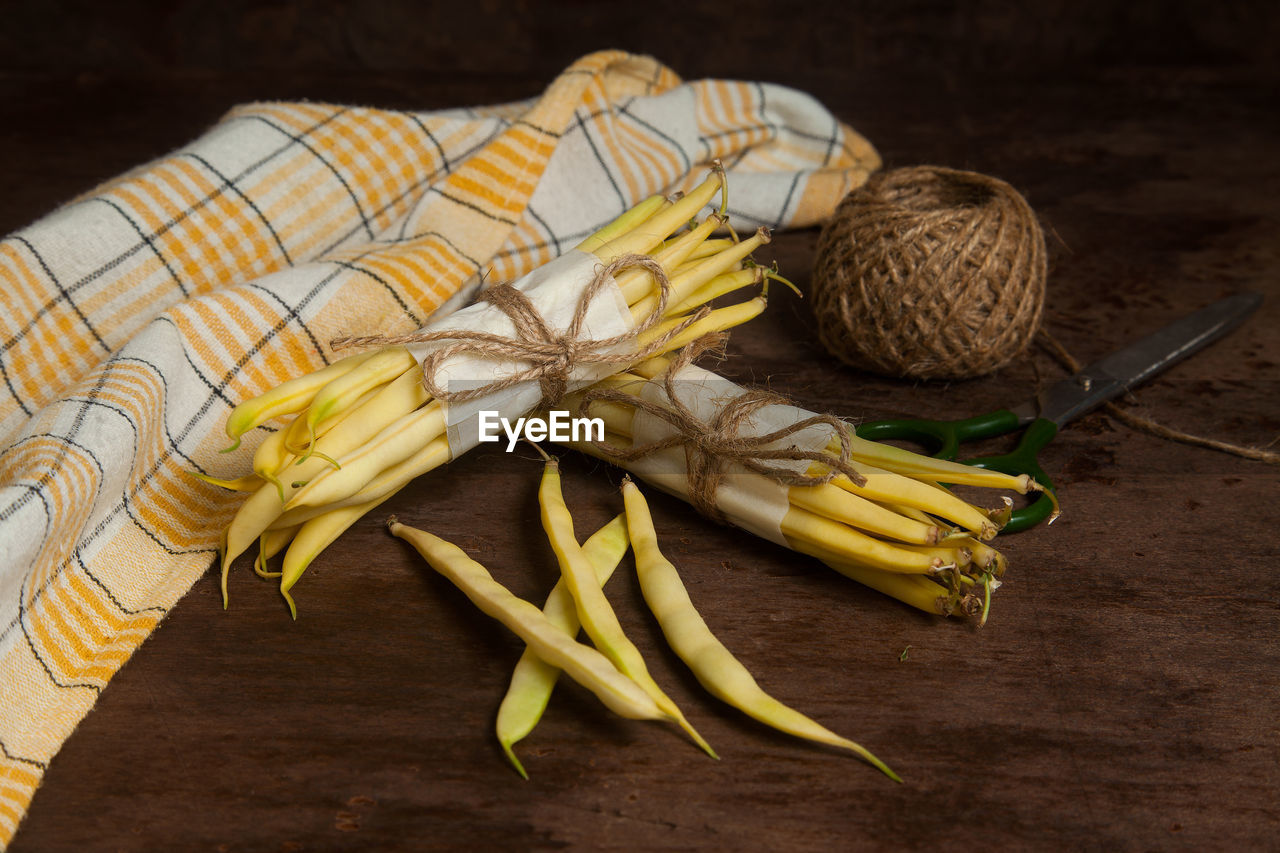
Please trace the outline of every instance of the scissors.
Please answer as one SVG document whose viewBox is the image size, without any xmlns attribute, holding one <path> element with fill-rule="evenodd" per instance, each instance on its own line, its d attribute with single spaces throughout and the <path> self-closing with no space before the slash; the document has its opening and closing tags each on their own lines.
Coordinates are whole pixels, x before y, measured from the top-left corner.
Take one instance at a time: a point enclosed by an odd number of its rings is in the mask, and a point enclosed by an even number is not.
<svg viewBox="0 0 1280 853">
<path fill-rule="evenodd" d="M 863 423 L 856 428 L 857 436 L 871 440 L 895 439 L 916 442 L 937 458 L 955 460 L 961 443 L 1007 434 L 1026 427 L 1016 448 L 1007 454 L 962 460 L 966 464 L 1016 475 L 1027 474 L 1051 492 L 1055 488 L 1037 461 L 1037 455 L 1055 436 L 1062 426 L 1138 385 L 1233 330 L 1256 309 L 1262 300 L 1261 294 L 1246 292 L 1218 301 L 1086 367 L 1048 389 L 1043 395 L 1011 408 L 959 420 L 892 419 Z M 1001 532 L 1017 532 L 1038 525 L 1052 514 L 1053 500 L 1046 494 L 1015 511 Z"/>
</svg>

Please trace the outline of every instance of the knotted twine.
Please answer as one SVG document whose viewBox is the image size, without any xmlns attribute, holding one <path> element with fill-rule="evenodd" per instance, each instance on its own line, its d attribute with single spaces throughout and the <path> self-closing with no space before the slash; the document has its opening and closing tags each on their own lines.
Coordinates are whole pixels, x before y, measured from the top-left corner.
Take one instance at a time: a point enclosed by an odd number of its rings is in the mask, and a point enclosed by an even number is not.
<svg viewBox="0 0 1280 853">
<path fill-rule="evenodd" d="M 524 292 L 508 283 L 493 283 L 482 290 L 476 300 L 490 303 L 510 318 L 515 330 L 514 338 L 478 330 L 425 330 L 399 335 L 351 336 L 335 339 L 330 344 L 335 351 L 353 347 L 368 347 L 453 341 L 425 355 L 421 361 L 423 385 L 432 398 L 447 403 L 461 403 L 493 394 L 525 382 L 538 381 L 543 397 L 535 409 L 556 407 L 567 392 L 572 371 L 578 364 L 604 364 L 625 366 L 642 361 L 658 353 L 685 329 L 709 314 L 706 305 L 636 352 L 612 353 L 608 350 L 639 337 L 662 321 L 672 285 L 661 264 L 649 256 L 629 252 L 600 267 L 580 295 L 574 315 L 563 333 L 553 331 Z M 641 268 L 653 275 L 658 287 L 657 306 L 644 320 L 627 331 L 601 340 L 581 337 L 590 304 L 617 273 L 630 268 Z M 484 356 L 494 360 L 529 362 L 529 367 L 476 387 L 449 392 L 435 377 L 445 360 L 463 354 Z"/>
<path fill-rule="evenodd" d="M 613 388 L 593 388 L 583 395 L 580 410 L 586 416 L 593 401 L 603 401 L 628 406 L 662 420 L 674 430 L 669 436 L 624 448 L 601 438 L 592 443 L 604 455 L 622 462 L 634 461 L 663 450 L 680 447 L 684 448 L 690 502 L 701 514 L 721 523 L 729 523 L 716 502 L 716 494 L 730 462 L 786 486 L 820 486 L 843 474 L 860 486 L 866 479 L 853 468 L 849 425 L 830 414 L 815 414 L 763 435 L 743 432 L 753 414 L 769 405 L 791 405 L 785 397 L 762 388 L 749 388 L 720 407 L 708 421 L 698 417 L 680 399 L 675 390 L 675 375 L 706 349 L 705 344 L 697 342 L 682 349 L 661 377 L 666 400 L 660 404 Z M 840 453 L 804 450 L 797 447 L 771 448 L 772 444 L 818 424 L 830 427 L 840 444 Z M 802 474 L 785 467 L 767 464 L 768 460 L 818 462 L 828 467 L 825 473 L 816 475 Z"/>
</svg>

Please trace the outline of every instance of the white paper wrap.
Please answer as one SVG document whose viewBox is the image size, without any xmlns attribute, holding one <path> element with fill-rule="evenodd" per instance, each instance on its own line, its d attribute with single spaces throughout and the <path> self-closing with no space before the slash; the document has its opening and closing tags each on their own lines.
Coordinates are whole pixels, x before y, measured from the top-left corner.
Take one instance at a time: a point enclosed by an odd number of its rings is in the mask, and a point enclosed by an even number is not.
<svg viewBox="0 0 1280 853">
<path fill-rule="evenodd" d="M 715 494 L 716 505 L 733 524 L 767 540 L 787 546 L 781 527 L 783 518 L 789 509 L 788 486 L 766 476 L 751 472 L 739 463 L 728 461 Z M 746 392 L 741 386 L 694 365 L 688 365 L 675 375 L 672 383 L 675 395 L 698 419 L 708 421 L 728 402 Z M 640 459 L 623 463 L 626 468 L 652 485 L 686 500 L 690 498 L 685 449 L 679 446 L 650 454 Z M 738 434 L 762 436 L 811 417 L 815 413 L 790 405 L 769 405 L 760 408 L 743 420 Z M 822 452 L 831 440 L 831 429 L 816 423 L 767 445 L 763 449 L 794 449 Z M 639 445 L 667 438 L 677 431 L 666 421 L 637 409 L 632 422 L 632 444 Z M 640 397 L 663 406 L 668 402 L 663 382 L 651 381 L 644 384 Z M 807 460 L 766 460 L 765 464 L 805 474 L 812 463 Z"/>
<path fill-rule="evenodd" d="M 525 293 L 551 330 L 563 333 L 574 318 L 582 293 L 594 279 L 602 262 L 594 255 L 574 249 L 536 269 L 511 284 Z M 479 443 L 478 412 L 492 411 L 511 419 L 527 414 L 540 402 L 542 394 L 538 381 L 530 380 L 472 400 L 453 404 L 442 402 L 451 457 L 456 458 Z M 510 376 L 531 366 L 527 361 L 503 361 L 461 353 L 442 361 L 436 374 L 436 383 L 442 388 L 454 391 L 476 388 Z M 630 310 L 617 283 L 610 276 L 589 304 L 581 330 L 583 339 L 607 339 L 621 335 L 634 328 Z M 516 338 L 515 326 L 507 315 L 489 302 L 477 302 L 424 327 L 423 331 L 459 330 L 484 331 L 505 337 Z M 568 381 L 568 391 L 584 387 L 619 371 L 619 366 L 608 364 L 574 365 Z M 430 352 L 452 344 L 448 340 L 410 345 L 409 350 L 421 361 Z M 629 354 L 639 351 L 634 338 L 602 351 L 609 354 Z"/>
</svg>

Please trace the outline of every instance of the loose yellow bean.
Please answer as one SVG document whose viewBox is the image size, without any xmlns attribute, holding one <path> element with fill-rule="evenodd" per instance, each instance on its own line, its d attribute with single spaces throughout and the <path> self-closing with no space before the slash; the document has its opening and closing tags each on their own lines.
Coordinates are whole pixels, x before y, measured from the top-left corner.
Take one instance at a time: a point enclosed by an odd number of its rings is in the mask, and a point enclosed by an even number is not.
<svg viewBox="0 0 1280 853">
<path fill-rule="evenodd" d="M 451 581 L 486 614 L 499 621 L 516 634 L 543 660 L 560 669 L 596 695 L 606 706 L 623 717 L 635 719 L 672 719 L 633 680 L 619 672 L 607 658 L 594 648 L 578 642 L 548 620 L 541 610 L 531 603 L 519 598 L 493 579 L 486 569 L 456 546 L 427 532 L 401 524 L 393 517 L 387 521 L 392 534 L 410 543 L 433 568 Z"/>
<path fill-rule="evenodd" d="M 561 670 L 543 661 L 531 647 L 526 648 L 513 670 L 509 686 L 498 710 L 495 729 L 500 745 L 520 775 L 527 779 L 527 774 L 512 748 L 533 730 L 545 710 Z M 620 515 L 594 533 L 581 547 L 595 569 L 597 581 L 603 587 L 626 552 L 629 544 L 624 516 Z M 557 582 L 546 600 L 542 611 L 549 621 L 571 637 L 577 636 L 580 626 L 572 596 L 562 579 Z"/>
<path fill-rule="evenodd" d="M 572 518 L 564 502 L 558 465 L 553 458 L 546 463 L 539 491 L 539 500 L 543 525 L 559 563 L 566 585 L 573 597 L 580 622 L 597 648 L 607 656 L 622 673 L 630 677 L 648 693 L 662 710 L 678 722 L 694 741 L 712 757 L 717 757 L 711 747 L 696 731 L 673 702 L 652 678 L 640 652 L 625 634 L 610 604 L 595 580 L 594 570 L 575 537 Z"/>
<path fill-rule="evenodd" d="M 714 635 L 692 603 L 675 567 L 661 554 L 648 505 L 637 486 L 628 478 L 623 486 L 628 532 L 635 552 L 637 571 L 643 595 L 673 651 L 687 664 L 701 684 L 716 697 L 768 725 L 796 736 L 850 750 L 896 781 L 902 781 L 890 768 L 859 744 L 835 734 L 815 721 L 775 699 L 761 688 L 750 673 Z"/>
</svg>

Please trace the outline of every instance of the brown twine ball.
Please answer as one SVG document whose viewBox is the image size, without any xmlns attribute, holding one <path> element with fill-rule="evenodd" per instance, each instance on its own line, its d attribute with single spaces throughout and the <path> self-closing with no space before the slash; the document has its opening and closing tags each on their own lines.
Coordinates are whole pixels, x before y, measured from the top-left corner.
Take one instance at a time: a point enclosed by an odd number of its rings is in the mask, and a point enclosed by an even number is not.
<svg viewBox="0 0 1280 853">
<path fill-rule="evenodd" d="M 844 198 L 820 234 L 813 278 L 813 305 L 821 341 L 831 353 L 852 366 L 888 376 L 926 379 L 975 377 L 1008 364 L 1028 347 L 1037 330 L 1042 314 L 1046 273 L 1044 233 L 1027 201 L 1007 183 L 988 175 L 933 166 L 917 166 L 880 173 Z"/>
</svg>

